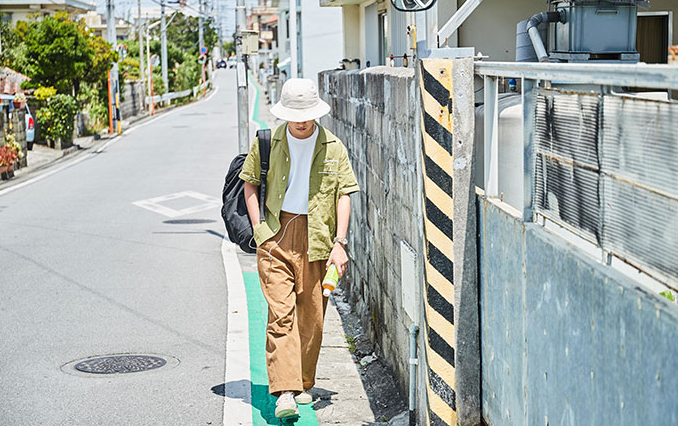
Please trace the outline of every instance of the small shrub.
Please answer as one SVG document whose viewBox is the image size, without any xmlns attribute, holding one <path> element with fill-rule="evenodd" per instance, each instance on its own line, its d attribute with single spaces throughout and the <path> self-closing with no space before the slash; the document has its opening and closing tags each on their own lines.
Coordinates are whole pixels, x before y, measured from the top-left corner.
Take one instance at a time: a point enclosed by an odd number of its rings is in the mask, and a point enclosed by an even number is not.
<svg viewBox="0 0 678 426">
<path fill-rule="evenodd" d="M 39 88 L 34 91 L 34 95 L 37 99 L 42 100 L 47 100 L 53 96 L 56 95 L 56 89 L 53 87 L 46 87 L 40 86 Z"/>
<path fill-rule="evenodd" d="M 72 140 L 74 125 L 74 119 L 78 112 L 78 107 L 76 102 L 71 96 L 63 94 L 58 94 L 51 97 L 48 101 L 47 107 L 42 109 L 37 112 L 37 119 L 42 127 L 42 132 L 48 139 L 53 140 L 59 138 L 63 141 L 68 141 Z"/>
</svg>

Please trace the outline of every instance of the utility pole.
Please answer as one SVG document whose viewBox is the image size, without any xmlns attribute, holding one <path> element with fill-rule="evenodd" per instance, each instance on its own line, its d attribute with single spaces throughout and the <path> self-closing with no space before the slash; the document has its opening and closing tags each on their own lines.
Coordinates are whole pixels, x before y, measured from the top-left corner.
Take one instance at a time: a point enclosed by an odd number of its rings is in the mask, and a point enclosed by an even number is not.
<svg viewBox="0 0 678 426">
<path fill-rule="evenodd" d="M 201 51 L 204 46 L 204 38 L 203 27 L 204 23 L 203 16 L 203 0 L 199 0 L 199 51 Z"/>
<path fill-rule="evenodd" d="M 290 41 L 290 56 L 291 78 L 298 78 L 298 69 L 297 42 L 298 44 L 297 35 L 297 0 L 289 0 L 290 11 L 289 24 L 289 28 L 290 34 L 288 34 Z"/>
<path fill-rule="evenodd" d="M 119 100 L 118 66 L 118 65 L 115 61 L 110 72 L 109 109 L 111 127 L 110 125 L 109 131 L 112 133 L 116 131 L 119 135 L 121 131 Z M 113 0 L 107 0 L 106 14 L 107 24 L 107 38 L 113 49 L 116 50 L 117 42 L 117 38 L 115 20 L 115 8 Z"/>
<path fill-rule="evenodd" d="M 139 63 L 141 87 L 144 89 L 145 83 L 145 69 L 144 62 L 143 39 L 143 34 L 142 27 L 143 29 L 141 14 L 141 0 L 138 0 L 138 9 L 137 26 L 139 45 Z M 142 97 L 142 106 L 143 102 L 144 97 Z"/>
<path fill-rule="evenodd" d="M 248 96 L 247 75 L 245 58 L 243 54 L 243 31 L 246 25 L 246 13 L 245 0 L 237 0 L 236 7 L 236 61 L 237 92 L 238 114 L 238 123 L 239 129 L 238 133 L 239 149 L 240 154 L 249 152 L 249 117 Z"/>
<path fill-rule="evenodd" d="M 161 0 L 161 66 L 162 78 L 166 94 L 168 91 L 168 80 L 167 47 L 166 30 L 165 7 L 165 0 Z"/>
</svg>

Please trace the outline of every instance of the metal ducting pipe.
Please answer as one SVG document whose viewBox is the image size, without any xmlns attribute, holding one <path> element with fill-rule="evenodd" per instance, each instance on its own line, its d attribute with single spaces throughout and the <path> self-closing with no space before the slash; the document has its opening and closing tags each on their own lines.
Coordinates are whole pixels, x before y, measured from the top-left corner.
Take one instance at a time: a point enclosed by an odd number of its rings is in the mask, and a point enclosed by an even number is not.
<svg viewBox="0 0 678 426">
<path fill-rule="evenodd" d="M 535 51 L 540 62 L 548 62 L 549 60 L 548 54 L 539 33 L 538 26 L 545 22 L 560 22 L 564 21 L 560 12 L 543 12 L 533 16 L 528 20 L 526 28 Z"/>
</svg>

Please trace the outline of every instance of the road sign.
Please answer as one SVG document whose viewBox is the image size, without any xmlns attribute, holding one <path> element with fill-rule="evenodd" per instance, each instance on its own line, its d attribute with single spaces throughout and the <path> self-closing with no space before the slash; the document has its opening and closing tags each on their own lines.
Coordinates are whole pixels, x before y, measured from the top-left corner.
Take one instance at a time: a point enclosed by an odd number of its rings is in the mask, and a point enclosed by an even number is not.
<svg viewBox="0 0 678 426">
<path fill-rule="evenodd" d="M 198 58 L 198 62 L 201 64 L 204 64 L 206 60 L 206 56 L 202 55 Z"/>
<path fill-rule="evenodd" d="M 151 65 L 152 67 L 156 67 L 158 66 L 160 61 L 158 55 L 155 55 L 155 54 L 151 56 Z"/>
<path fill-rule="evenodd" d="M 202 55 L 206 55 L 207 51 L 207 47 L 203 47 L 205 46 L 201 47 L 200 51 Z"/>
</svg>

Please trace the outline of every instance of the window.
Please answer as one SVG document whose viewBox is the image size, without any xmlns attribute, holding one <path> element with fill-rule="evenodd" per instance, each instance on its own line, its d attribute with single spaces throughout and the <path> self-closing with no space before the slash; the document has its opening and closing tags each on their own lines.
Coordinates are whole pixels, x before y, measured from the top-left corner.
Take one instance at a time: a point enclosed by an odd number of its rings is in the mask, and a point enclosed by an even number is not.
<svg viewBox="0 0 678 426">
<path fill-rule="evenodd" d="M 388 56 L 388 16 L 386 12 L 382 12 L 378 14 L 379 46 L 379 65 L 386 65 L 386 56 Z"/>
</svg>

